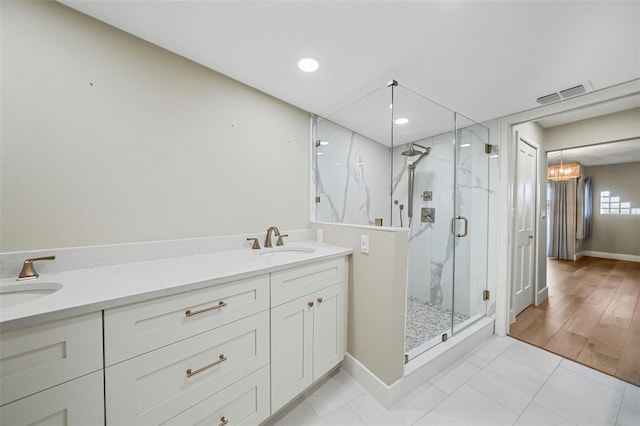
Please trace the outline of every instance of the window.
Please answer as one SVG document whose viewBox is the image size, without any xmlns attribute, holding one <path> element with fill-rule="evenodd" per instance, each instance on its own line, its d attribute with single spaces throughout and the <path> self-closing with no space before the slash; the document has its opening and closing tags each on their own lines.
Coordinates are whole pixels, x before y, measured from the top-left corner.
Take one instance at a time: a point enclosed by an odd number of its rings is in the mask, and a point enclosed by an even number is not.
<svg viewBox="0 0 640 426">
<path fill-rule="evenodd" d="M 600 191 L 600 215 L 640 215 L 640 208 L 632 207 L 630 202 L 623 201 L 620 196 L 612 196 L 611 191 Z"/>
</svg>

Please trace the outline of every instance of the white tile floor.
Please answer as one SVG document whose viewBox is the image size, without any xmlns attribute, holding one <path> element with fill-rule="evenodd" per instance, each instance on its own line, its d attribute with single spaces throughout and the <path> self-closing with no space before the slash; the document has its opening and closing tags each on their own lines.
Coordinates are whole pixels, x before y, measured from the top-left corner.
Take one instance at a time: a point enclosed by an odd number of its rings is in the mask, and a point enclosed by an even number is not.
<svg viewBox="0 0 640 426">
<path fill-rule="evenodd" d="M 275 420 L 274 425 L 283 426 L 325 425 L 330 426 L 371 425 L 538 425 L 640 425 L 640 388 L 511 338 L 494 336 L 455 364 L 387 410 L 383 407 L 344 371 L 340 371 L 312 392 L 303 396 L 287 414 Z"/>
</svg>

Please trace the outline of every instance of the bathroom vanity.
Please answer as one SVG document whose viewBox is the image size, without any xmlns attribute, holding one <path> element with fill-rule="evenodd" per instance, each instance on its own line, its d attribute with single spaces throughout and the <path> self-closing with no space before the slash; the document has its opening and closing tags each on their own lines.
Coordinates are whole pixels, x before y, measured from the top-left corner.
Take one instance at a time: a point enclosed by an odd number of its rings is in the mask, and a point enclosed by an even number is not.
<svg viewBox="0 0 640 426">
<path fill-rule="evenodd" d="M 249 249 L 65 272 L 38 279 L 63 283 L 63 289 L 39 299 L 5 308 L 0 313 L 0 391 L 0 423 L 15 425 L 44 421 L 48 424 L 91 425 L 176 424 L 252 425 L 262 423 L 341 363 L 346 349 L 346 293 L 349 249 L 309 242 L 288 249 L 261 251 Z"/>
</svg>

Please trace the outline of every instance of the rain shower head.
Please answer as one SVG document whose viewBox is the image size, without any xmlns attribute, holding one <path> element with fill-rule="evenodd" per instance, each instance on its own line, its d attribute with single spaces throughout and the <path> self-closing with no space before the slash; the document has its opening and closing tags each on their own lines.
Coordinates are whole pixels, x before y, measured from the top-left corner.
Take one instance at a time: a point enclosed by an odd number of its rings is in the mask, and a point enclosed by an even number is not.
<svg viewBox="0 0 640 426">
<path fill-rule="evenodd" d="M 418 155 L 422 155 L 429 154 L 432 148 L 428 147 L 424 147 L 420 145 L 412 143 L 406 151 L 401 152 L 401 155 L 411 157 Z M 417 147 L 424 150 L 425 151 L 419 151 L 414 148 Z"/>
</svg>

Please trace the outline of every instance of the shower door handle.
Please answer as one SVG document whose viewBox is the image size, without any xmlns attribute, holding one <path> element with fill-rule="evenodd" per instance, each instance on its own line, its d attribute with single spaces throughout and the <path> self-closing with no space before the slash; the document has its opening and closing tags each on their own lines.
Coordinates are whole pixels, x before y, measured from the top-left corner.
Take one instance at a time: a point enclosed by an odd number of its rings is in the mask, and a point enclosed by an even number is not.
<svg viewBox="0 0 640 426">
<path fill-rule="evenodd" d="M 455 220 L 463 220 L 464 222 L 464 233 L 460 234 L 455 234 L 458 238 L 466 237 L 468 233 L 468 220 L 466 217 L 462 216 L 457 216 L 454 218 L 453 227 L 453 232 L 455 233 Z"/>
</svg>

